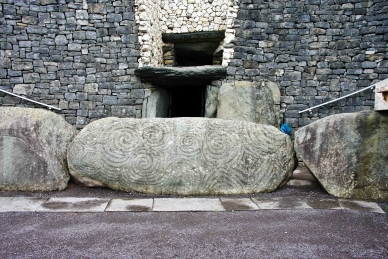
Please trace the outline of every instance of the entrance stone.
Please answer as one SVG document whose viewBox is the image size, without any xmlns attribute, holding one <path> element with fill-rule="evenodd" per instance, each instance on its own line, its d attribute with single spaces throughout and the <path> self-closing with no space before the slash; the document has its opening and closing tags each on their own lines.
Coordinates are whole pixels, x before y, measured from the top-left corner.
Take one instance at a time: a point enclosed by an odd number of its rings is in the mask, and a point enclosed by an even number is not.
<svg viewBox="0 0 388 259">
<path fill-rule="evenodd" d="M 388 114 L 369 111 L 364 112 L 333 115 L 312 123 L 302 128 L 295 132 L 295 148 L 297 153 L 328 193 L 338 197 L 360 199 L 365 199 L 388 200 L 388 155 L 387 151 L 388 141 Z"/>
<path fill-rule="evenodd" d="M 69 178 L 66 162 L 66 153 L 67 147 L 77 132 L 75 128 L 69 124 L 60 116 L 48 111 L 40 109 L 20 108 L 0 108 L 0 190 L 43 191 L 62 190 L 66 188 Z"/>
<path fill-rule="evenodd" d="M 91 123 L 85 127 L 69 146 L 68 157 L 70 173 L 75 180 L 87 186 L 106 186 L 117 190 L 156 194 L 200 195 L 235 194 L 263 192 L 271 192 L 288 181 L 294 167 L 294 153 L 292 143 L 288 136 L 271 126 L 246 122 L 203 118 L 144 119 L 116 118 L 105 118 Z"/>
<path fill-rule="evenodd" d="M 263 83 L 244 81 L 236 81 L 233 83 L 226 83 L 221 86 L 218 97 L 219 102 L 217 112 L 217 118 L 232 120 L 237 120 L 253 122 L 261 124 L 266 124 L 279 127 L 280 99 L 280 91 L 276 83 L 272 82 L 267 82 Z"/>
</svg>

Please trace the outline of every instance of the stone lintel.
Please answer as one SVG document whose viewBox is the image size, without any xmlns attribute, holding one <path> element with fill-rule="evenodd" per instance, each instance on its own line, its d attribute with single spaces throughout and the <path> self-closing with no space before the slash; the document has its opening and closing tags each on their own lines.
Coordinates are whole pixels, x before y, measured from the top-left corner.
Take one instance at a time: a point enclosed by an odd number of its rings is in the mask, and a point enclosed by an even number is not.
<svg viewBox="0 0 388 259">
<path fill-rule="evenodd" d="M 202 42 L 215 41 L 219 42 L 223 40 L 225 37 L 225 31 L 207 31 L 205 32 L 181 33 L 163 34 L 162 37 L 163 42 L 180 43 L 185 42 L 183 43 L 192 42 Z"/>
<path fill-rule="evenodd" d="M 211 81 L 222 79 L 226 77 L 227 73 L 227 68 L 222 66 L 213 66 L 210 65 L 206 66 L 200 66 L 178 67 L 140 67 L 135 70 L 135 75 L 141 78 L 142 82 L 147 83 L 151 83 L 155 86 L 168 88 L 186 86 L 205 85 L 210 84 Z"/>
</svg>

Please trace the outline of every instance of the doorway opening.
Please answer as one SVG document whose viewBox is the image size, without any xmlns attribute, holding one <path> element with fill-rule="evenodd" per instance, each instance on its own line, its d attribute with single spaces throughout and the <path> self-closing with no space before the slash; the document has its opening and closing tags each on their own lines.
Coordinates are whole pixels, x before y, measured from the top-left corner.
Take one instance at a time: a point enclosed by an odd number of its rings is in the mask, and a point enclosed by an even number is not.
<svg viewBox="0 0 388 259">
<path fill-rule="evenodd" d="M 170 103 L 169 108 L 168 117 L 172 118 L 175 117 L 204 117 L 205 111 L 205 86 L 201 87 L 193 87 L 173 88 L 169 89 L 170 99 Z"/>
</svg>

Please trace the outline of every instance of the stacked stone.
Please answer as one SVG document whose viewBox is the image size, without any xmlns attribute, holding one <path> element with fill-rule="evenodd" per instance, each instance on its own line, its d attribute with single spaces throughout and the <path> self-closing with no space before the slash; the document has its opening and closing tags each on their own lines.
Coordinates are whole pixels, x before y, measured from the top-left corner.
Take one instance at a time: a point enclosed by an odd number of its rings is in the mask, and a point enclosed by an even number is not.
<svg viewBox="0 0 388 259">
<path fill-rule="evenodd" d="M 373 108 L 373 91 L 366 91 L 345 100 L 303 114 L 297 113 L 302 110 L 353 92 L 388 77 L 388 2 L 384 0 L 369 1 L 359 0 L 355 1 L 339 0 L 274 1 L 254 0 L 245 0 L 240 5 L 237 19 L 235 22 L 236 32 L 234 57 L 229 64 L 228 70 L 229 74 L 228 80 L 248 80 L 257 81 L 268 80 L 278 82 L 282 93 L 282 107 L 288 122 L 294 129 L 326 116 L 342 112 L 351 112 Z"/>
<path fill-rule="evenodd" d="M 140 67 L 147 66 L 159 66 L 163 64 L 163 56 L 162 47 L 163 43 L 162 38 L 162 32 L 160 28 L 160 12 L 161 4 L 160 0 L 136 0 L 135 5 L 136 21 L 138 25 L 138 35 L 140 46 L 140 52 L 139 65 Z"/>
<path fill-rule="evenodd" d="M 234 27 L 233 29 L 234 20 L 237 16 L 238 4 L 238 0 L 209 0 L 205 1 L 199 0 L 186 0 L 182 1 L 174 0 L 155 0 L 151 1 L 143 0 L 136 0 L 136 20 L 139 26 L 139 41 L 141 45 L 141 50 L 139 62 L 139 66 L 158 66 L 163 65 L 162 36 L 163 33 L 182 33 L 204 31 L 225 31 L 225 39 L 222 44 L 224 48 L 224 57 L 222 63 L 226 67 L 233 54 L 233 49 L 229 43 L 234 37 Z"/>
<path fill-rule="evenodd" d="M 2 1 L 1 7 L 0 70 L 1 89 L 23 95 L 38 101 L 56 106 L 62 109 L 61 113 L 69 123 L 81 128 L 92 120 L 107 116 L 130 117 L 141 117 L 141 111 L 142 103 L 146 93 L 144 87 L 134 75 L 134 70 L 138 65 L 137 61 L 140 54 L 137 36 L 137 28 L 132 1 L 114 1 L 100 0 L 87 2 L 82 0 L 66 1 L 62 0 L 28 1 L 16 0 L 14 1 Z M 8 95 L 0 94 L 0 106 L 32 106 L 29 103 Z"/>
<path fill-rule="evenodd" d="M 226 29 L 226 21 L 228 16 L 229 0 L 211 0 L 207 1 L 195 0 L 188 0 L 180 1 L 176 0 L 172 1 L 166 0 L 162 0 L 161 12 L 163 19 L 161 23 L 161 29 L 167 33 L 183 33 L 199 31 L 220 31 Z"/>
<path fill-rule="evenodd" d="M 163 60 L 164 66 L 167 66 L 172 67 L 176 66 L 175 53 L 174 44 L 172 43 L 167 43 L 163 44 Z"/>
</svg>

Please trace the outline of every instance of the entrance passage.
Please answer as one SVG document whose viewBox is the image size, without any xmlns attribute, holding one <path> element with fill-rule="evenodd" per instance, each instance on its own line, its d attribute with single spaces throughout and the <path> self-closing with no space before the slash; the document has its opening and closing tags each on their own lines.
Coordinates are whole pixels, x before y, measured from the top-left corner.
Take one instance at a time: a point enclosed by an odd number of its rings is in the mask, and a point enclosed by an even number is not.
<svg viewBox="0 0 388 259">
<path fill-rule="evenodd" d="M 184 87 L 182 88 L 170 88 L 170 102 L 169 117 L 173 118 L 174 117 L 204 117 L 205 95 L 205 87 Z"/>
</svg>

